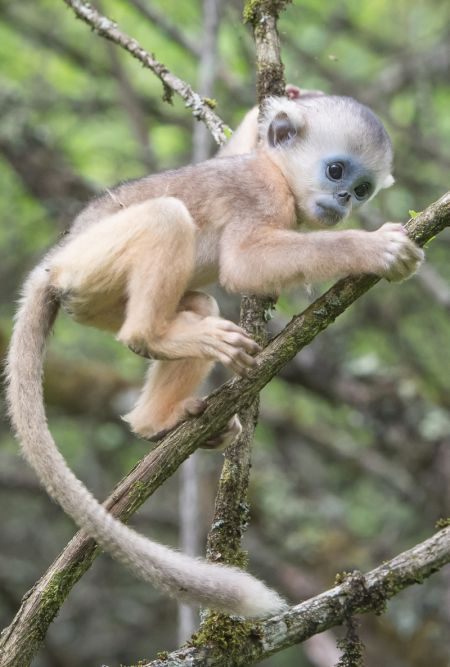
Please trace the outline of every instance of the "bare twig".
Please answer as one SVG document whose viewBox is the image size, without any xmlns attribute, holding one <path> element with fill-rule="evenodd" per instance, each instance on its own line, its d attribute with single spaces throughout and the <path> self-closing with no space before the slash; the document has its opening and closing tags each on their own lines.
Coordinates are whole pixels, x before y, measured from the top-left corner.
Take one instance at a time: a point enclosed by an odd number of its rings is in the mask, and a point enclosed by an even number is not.
<svg viewBox="0 0 450 667">
<path fill-rule="evenodd" d="M 90 5 L 80 0 L 63 0 L 72 9 L 78 17 L 89 25 L 100 35 L 120 46 L 127 51 L 155 74 L 163 83 L 165 87 L 164 98 L 170 101 L 172 91 L 177 93 L 185 102 L 186 107 L 190 108 L 194 117 L 205 122 L 217 144 L 221 144 L 226 140 L 229 129 L 225 124 L 212 110 L 207 101 L 194 91 L 190 85 L 169 71 L 166 66 L 140 46 L 138 42 L 121 31 L 115 22 L 101 14 Z"/>
<path fill-rule="evenodd" d="M 167 18 L 167 16 L 150 2 L 141 0 L 129 0 L 130 3 L 149 21 L 156 26 L 171 39 L 182 47 L 189 53 L 196 58 L 201 58 L 202 47 L 200 41 L 195 40 L 190 37 L 174 23 Z"/>
<path fill-rule="evenodd" d="M 200 59 L 202 54 L 202 45 L 199 41 L 190 37 L 180 30 L 176 24 L 169 20 L 165 14 L 148 2 L 143 2 L 143 0 L 129 0 L 132 5 L 146 18 L 150 21 L 161 31 L 193 57 Z M 239 80 L 230 69 L 228 63 L 218 62 L 218 78 L 222 80 L 228 89 L 240 98 L 248 88 L 242 85 Z"/>
</svg>

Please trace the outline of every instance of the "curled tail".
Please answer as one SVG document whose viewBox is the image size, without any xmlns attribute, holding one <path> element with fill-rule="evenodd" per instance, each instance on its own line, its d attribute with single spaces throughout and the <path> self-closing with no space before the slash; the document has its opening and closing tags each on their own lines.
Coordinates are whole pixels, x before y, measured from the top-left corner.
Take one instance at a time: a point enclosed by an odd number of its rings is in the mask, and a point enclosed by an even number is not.
<svg viewBox="0 0 450 667">
<path fill-rule="evenodd" d="M 47 271 L 39 266 L 30 276 L 24 287 L 24 296 L 18 313 L 10 347 L 7 364 L 8 383 L 7 394 L 10 415 L 25 457 L 36 471 L 47 491 L 73 519 L 76 523 L 98 542 L 103 549 L 111 554 L 134 573 L 173 597 L 199 603 L 205 606 L 249 617 L 265 616 L 282 610 L 286 604 L 277 594 L 255 578 L 237 569 L 191 558 L 149 540 L 123 524 L 107 512 L 68 467 L 63 457 L 57 448 L 48 429 L 43 398 L 42 375 L 46 341 L 59 308 L 59 302 L 49 283 Z"/>
</svg>

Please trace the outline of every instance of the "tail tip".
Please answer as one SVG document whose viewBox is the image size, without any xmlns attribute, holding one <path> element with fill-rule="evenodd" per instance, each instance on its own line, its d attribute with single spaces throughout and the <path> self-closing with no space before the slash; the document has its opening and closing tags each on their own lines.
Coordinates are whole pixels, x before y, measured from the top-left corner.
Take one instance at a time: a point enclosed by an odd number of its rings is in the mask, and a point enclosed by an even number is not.
<svg viewBox="0 0 450 667">
<path fill-rule="evenodd" d="M 258 590 L 249 591 L 245 591 L 242 596 L 240 602 L 240 614 L 247 618 L 264 618 L 276 615 L 287 610 L 288 606 L 287 602 L 273 590 L 258 582 Z"/>
</svg>

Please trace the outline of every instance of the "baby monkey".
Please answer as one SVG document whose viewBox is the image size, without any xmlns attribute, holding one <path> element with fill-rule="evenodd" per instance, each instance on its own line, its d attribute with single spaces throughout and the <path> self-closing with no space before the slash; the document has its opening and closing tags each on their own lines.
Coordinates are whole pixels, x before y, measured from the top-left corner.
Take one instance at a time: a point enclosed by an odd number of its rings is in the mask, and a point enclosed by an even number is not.
<svg viewBox="0 0 450 667">
<path fill-rule="evenodd" d="M 28 278 L 12 339 L 8 361 L 10 414 L 26 456 L 47 489 L 73 519 L 106 550 L 140 576 L 173 596 L 244 616 L 263 616 L 282 610 L 284 600 L 258 580 L 236 569 L 194 560 L 144 538 L 109 515 L 67 467 L 47 428 L 41 385 L 42 366 L 46 340 L 60 305 L 78 322 L 110 331 L 133 351 L 154 359 L 138 403 L 126 418 L 134 432 L 144 437 L 171 426 L 188 414 L 202 409 L 191 396 L 217 360 L 242 376 L 252 368 L 258 347 L 242 328 L 220 317 L 216 302 L 198 289 L 216 280 L 229 291 L 276 295 L 295 284 L 331 279 L 352 274 L 371 273 L 400 281 L 415 272 L 424 254 L 408 237 L 400 224 L 387 223 L 375 232 L 357 230 L 329 231 L 391 183 L 392 145 L 380 121 L 369 109 L 350 98 L 305 93 L 295 99 L 271 98 L 266 102 L 256 149 L 244 155 L 232 155 L 122 184 L 90 203 L 75 221 L 69 234 L 50 252 Z M 240 430 L 236 417 L 228 428 L 228 439 Z"/>
</svg>

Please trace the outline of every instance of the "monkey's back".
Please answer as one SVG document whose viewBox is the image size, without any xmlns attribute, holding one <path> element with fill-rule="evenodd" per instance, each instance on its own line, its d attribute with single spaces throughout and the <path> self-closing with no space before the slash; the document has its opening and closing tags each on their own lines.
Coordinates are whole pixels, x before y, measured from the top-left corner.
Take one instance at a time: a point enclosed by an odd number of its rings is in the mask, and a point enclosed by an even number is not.
<svg viewBox="0 0 450 667">
<path fill-rule="evenodd" d="M 94 199 L 75 219 L 69 234 L 77 234 L 98 221 L 132 205 L 154 198 L 165 197 L 176 197 L 185 204 L 197 226 L 201 228 L 213 221 L 215 225 L 221 226 L 231 219 L 249 220 L 253 219 L 261 221 L 276 217 L 278 226 L 291 226 L 295 218 L 295 207 L 293 195 L 280 171 L 264 153 L 259 151 L 247 155 L 217 158 L 198 164 L 121 183 Z M 283 225 L 282 218 L 286 218 Z"/>
</svg>

